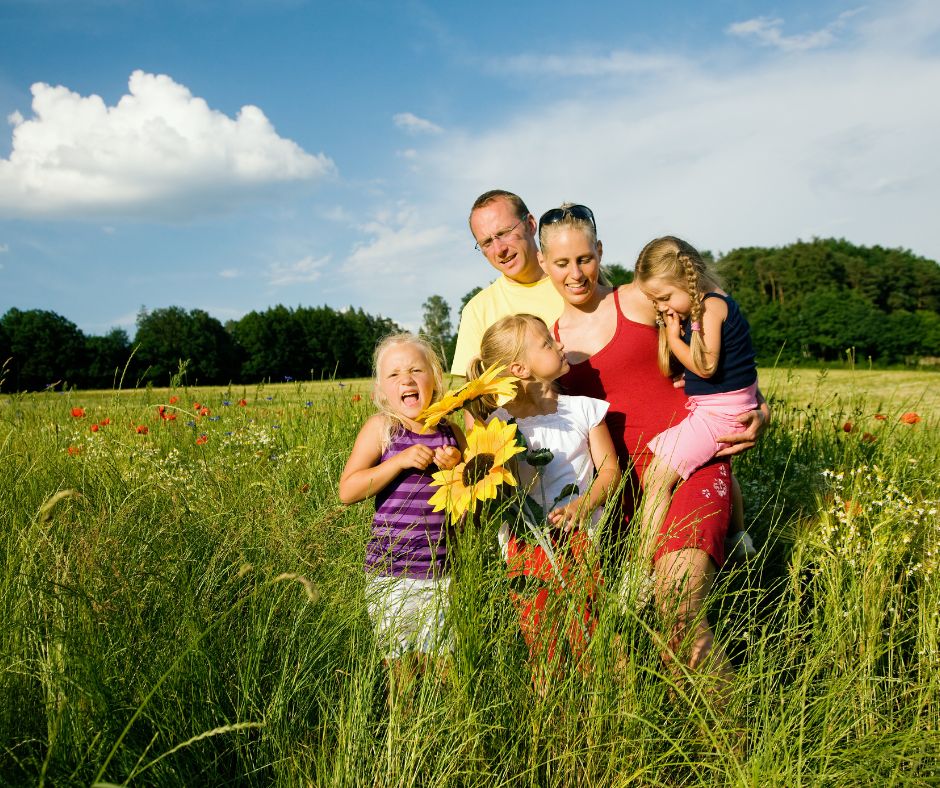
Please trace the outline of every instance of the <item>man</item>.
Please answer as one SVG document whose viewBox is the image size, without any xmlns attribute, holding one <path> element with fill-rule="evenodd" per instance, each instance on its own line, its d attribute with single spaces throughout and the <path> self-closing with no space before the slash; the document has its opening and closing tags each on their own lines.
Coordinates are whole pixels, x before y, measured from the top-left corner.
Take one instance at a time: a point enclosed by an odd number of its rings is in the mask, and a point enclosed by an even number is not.
<svg viewBox="0 0 940 788">
<path fill-rule="evenodd" d="M 499 319 L 507 315 L 525 312 L 540 316 L 550 327 L 561 314 L 564 302 L 538 263 L 536 236 L 538 223 L 519 196 L 504 190 L 490 190 L 478 197 L 471 209 L 469 223 L 477 247 L 500 276 L 468 302 L 461 314 L 451 374 L 465 376 L 470 360 L 479 353 L 481 338 L 486 329 Z"/>
</svg>

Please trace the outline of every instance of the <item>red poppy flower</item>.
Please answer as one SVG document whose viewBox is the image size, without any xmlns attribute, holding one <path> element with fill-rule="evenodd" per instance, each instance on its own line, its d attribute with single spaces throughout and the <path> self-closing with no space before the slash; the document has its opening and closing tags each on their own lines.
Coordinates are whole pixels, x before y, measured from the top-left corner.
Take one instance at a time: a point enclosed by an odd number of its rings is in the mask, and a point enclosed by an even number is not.
<svg viewBox="0 0 940 788">
<path fill-rule="evenodd" d="M 238 403 L 238 405 L 243 407 L 248 405 L 246 404 L 248 404 L 246 399 L 240 399 Z"/>
<path fill-rule="evenodd" d="M 362 398 L 360 394 L 356 394 L 352 396 L 352 400 L 353 402 L 357 402 L 361 401 Z"/>
<path fill-rule="evenodd" d="M 205 407 L 203 407 L 199 412 L 200 417 L 201 416 L 208 416 L 210 413 L 209 409 Z"/>
<path fill-rule="evenodd" d="M 208 442 L 208 436 L 205 434 L 201 434 L 195 441 L 197 445 L 202 445 Z"/>
<path fill-rule="evenodd" d="M 179 401 L 179 397 L 175 395 L 172 395 L 168 401 L 170 405 L 175 404 Z"/>
<path fill-rule="evenodd" d="M 71 416 L 77 418 L 81 418 L 85 416 L 85 410 L 80 407 L 72 407 L 71 410 Z"/>
<path fill-rule="evenodd" d="M 103 418 L 105 419 L 101 419 L 100 423 L 102 426 L 106 426 L 111 424 L 111 419 L 108 417 Z"/>
<path fill-rule="evenodd" d="M 920 416 L 915 412 L 907 412 L 901 415 L 900 420 L 903 423 L 911 425 L 918 423 L 922 420 Z"/>
<path fill-rule="evenodd" d="M 138 425 L 136 428 L 136 433 L 145 435 L 149 433 L 149 429 L 147 425 Z"/>
<path fill-rule="evenodd" d="M 880 413 L 876 413 L 875 415 L 874 413 L 874 419 L 881 421 L 883 421 L 887 418 L 885 414 Z"/>
<path fill-rule="evenodd" d="M 69 445 L 67 449 L 67 453 L 71 456 L 76 456 L 80 454 L 80 450 L 78 447 Z"/>
<path fill-rule="evenodd" d="M 193 405 L 193 409 L 194 411 L 198 411 L 201 409 L 202 405 L 198 402 L 194 402 Z"/>
<path fill-rule="evenodd" d="M 876 442 L 877 438 L 872 434 L 868 432 L 864 432 L 861 437 L 861 441 L 865 443 L 872 443 Z"/>
<path fill-rule="evenodd" d="M 163 405 L 159 405 L 157 411 L 158 409 L 158 413 L 161 418 L 165 418 L 166 407 Z"/>
<path fill-rule="evenodd" d="M 842 430 L 847 433 L 851 433 L 854 429 L 854 425 L 850 422 L 845 422 L 842 427 Z"/>
<path fill-rule="evenodd" d="M 98 432 L 100 428 L 98 423 L 94 423 L 90 426 L 90 430 L 93 432 Z"/>
<path fill-rule="evenodd" d="M 172 412 L 168 413 L 166 413 L 163 417 L 164 419 L 168 421 L 172 421 L 177 419 L 177 414 Z"/>
</svg>

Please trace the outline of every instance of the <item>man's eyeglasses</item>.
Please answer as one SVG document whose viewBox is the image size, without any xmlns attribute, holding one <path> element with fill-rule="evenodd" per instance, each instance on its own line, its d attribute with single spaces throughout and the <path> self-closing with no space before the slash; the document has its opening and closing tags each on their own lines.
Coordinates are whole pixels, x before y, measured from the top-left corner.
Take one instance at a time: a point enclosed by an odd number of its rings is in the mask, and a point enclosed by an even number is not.
<svg viewBox="0 0 940 788">
<path fill-rule="evenodd" d="M 521 224 L 527 219 L 528 214 L 518 220 L 515 224 L 508 228 L 500 231 L 489 237 L 475 244 L 474 248 L 485 253 L 488 252 L 496 241 L 503 241 Z"/>
<path fill-rule="evenodd" d="M 551 209 L 543 214 L 539 221 L 539 233 L 542 227 L 551 225 L 559 222 L 569 215 L 577 219 L 590 222 L 596 234 L 597 231 L 595 219 L 592 210 L 583 205 L 578 204 Z"/>
</svg>

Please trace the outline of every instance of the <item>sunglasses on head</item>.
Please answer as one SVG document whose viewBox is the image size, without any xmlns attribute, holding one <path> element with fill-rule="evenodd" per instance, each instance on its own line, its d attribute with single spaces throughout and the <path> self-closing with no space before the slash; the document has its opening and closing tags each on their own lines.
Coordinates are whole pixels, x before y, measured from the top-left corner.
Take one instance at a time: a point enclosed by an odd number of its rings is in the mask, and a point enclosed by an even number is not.
<svg viewBox="0 0 940 788">
<path fill-rule="evenodd" d="M 542 228 L 559 222 L 569 215 L 577 219 L 590 222 L 595 232 L 597 231 L 595 219 L 592 210 L 583 205 L 578 204 L 565 207 L 554 208 L 544 212 L 539 221 L 539 232 Z"/>
</svg>

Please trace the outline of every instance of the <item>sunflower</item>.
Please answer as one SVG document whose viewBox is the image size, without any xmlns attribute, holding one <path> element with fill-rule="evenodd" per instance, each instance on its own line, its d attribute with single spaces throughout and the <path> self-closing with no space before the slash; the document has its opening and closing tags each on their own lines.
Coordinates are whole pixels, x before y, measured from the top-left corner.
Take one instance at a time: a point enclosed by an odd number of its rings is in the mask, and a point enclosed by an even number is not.
<svg viewBox="0 0 940 788">
<path fill-rule="evenodd" d="M 438 471 L 432 475 L 432 485 L 439 488 L 429 501 L 437 512 L 445 508 L 456 520 L 475 506 L 475 502 L 495 498 L 501 484 L 517 485 L 517 481 L 510 471 L 504 467 L 510 458 L 524 449 L 516 444 L 516 425 L 493 419 L 486 425 L 476 425 L 467 436 L 468 446 L 464 456 L 464 461 L 451 470 Z"/>
<path fill-rule="evenodd" d="M 470 403 L 484 396 L 494 396 L 497 406 L 501 406 L 515 397 L 518 378 L 510 375 L 499 376 L 506 366 L 494 364 L 482 373 L 479 378 L 469 381 L 454 391 L 447 391 L 439 401 L 429 406 L 418 416 L 418 420 L 423 422 L 422 432 L 427 432 L 434 428 L 441 420 Z"/>
</svg>

